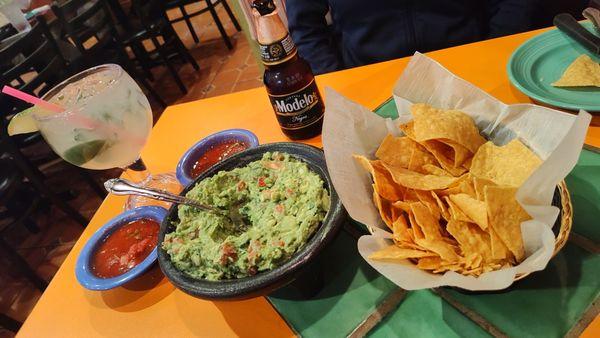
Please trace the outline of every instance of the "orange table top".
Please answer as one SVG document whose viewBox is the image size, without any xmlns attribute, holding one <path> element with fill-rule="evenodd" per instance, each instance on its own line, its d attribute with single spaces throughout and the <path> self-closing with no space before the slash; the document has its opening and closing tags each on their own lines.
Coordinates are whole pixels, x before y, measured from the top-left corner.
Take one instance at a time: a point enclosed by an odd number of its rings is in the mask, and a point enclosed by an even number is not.
<svg viewBox="0 0 600 338">
<path fill-rule="evenodd" d="M 195 299 L 177 290 L 165 279 L 157 268 L 127 286 L 104 292 L 94 292 L 83 289 L 76 281 L 74 267 L 79 252 L 89 237 L 108 220 L 122 211 L 123 198 L 109 196 L 102 204 L 44 293 L 19 332 L 19 337 L 57 337 L 74 336 L 81 337 L 108 336 L 113 337 L 150 336 L 220 336 L 292 336 L 293 332 L 263 297 L 238 302 L 214 302 Z M 151 172 L 173 171 L 181 155 L 193 144 L 210 133 L 229 128 L 242 127 L 253 131 L 262 143 L 266 143 L 286 140 L 278 126 L 264 88 L 250 90 L 168 107 L 156 125 L 142 155 Z M 540 30 L 427 53 L 451 71 L 476 85 L 506 103 L 529 102 L 528 98 L 510 85 L 506 72 L 506 65 L 511 52 L 527 39 L 543 31 Z M 391 96 L 393 86 L 409 59 L 405 58 L 318 76 L 317 81 L 322 91 L 326 85 L 367 107 L 374 108 Z M 586 142 L 600 148 L 600 126 L 591 126 Z M 600 326 L 597 321 L 584 333 L 588 336 L 600 336 Z M 320 137 L 306 142 L 315 145 L 321 145 Z"/>
</svg>

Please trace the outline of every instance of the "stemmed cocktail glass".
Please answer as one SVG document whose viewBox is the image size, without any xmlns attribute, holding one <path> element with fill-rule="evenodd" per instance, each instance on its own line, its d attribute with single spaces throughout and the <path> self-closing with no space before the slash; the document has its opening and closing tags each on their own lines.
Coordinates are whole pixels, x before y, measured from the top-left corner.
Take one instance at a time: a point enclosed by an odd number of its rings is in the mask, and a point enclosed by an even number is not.
<svg viewBox="0 0 600 338">
<path fill-rule="evenodd" d="M 133 79 L 117 64 L 107 64 L 88 69 L 71 77 L 50 90 L 41 99 L 51 105 L 36 105 L 30 112 L 36 127 L 53 150 L 66 161 L 83 168 L 100 170 L 118 167 L 127 168 L 126 175 L 143 185 L 176 193 L 180 191 L 181 187 L 172 174 L 150 175 L 140 157 L 140 152 L 147 140 L 152 127 L 153 118 L 150 105 L 145 95 Z M 162 203 L 142 199 L 131 196 L 126 204 L 127 209 L 142 205 Z"/>
</svg>

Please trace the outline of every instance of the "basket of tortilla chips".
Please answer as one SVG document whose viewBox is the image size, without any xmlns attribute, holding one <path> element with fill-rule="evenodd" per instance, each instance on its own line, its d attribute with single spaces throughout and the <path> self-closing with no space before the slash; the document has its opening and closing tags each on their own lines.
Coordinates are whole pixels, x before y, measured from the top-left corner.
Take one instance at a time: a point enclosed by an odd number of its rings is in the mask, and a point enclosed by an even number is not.
<svg viewBox="0 0 600 338">
<path fill-rule="evenodd" d="M 375 154 L 375 159 L 371 160 L 361 155 L 354 156 L 370 175 L 373 181 L 373 199 L 382 219 L 392 234 L 392 244 L 371 254 L 368 259 L 392 262 L 404 259 L 408 259 L 421 269 L 435 273 L 454 271 L 466 275 L 478 276 L 484 273 L 520 263 L 526 257 L 520 227 L 521 222 L 531 219 L 530 215 L 520 206 L 515 197 L 516 191 L 541 163 L 541 159 L 518 139 L 514 139 L 502 147 L 483 139 L 471 118 L 461 111 L 436 109 L 425 104 L 415 104 L 411 107 L 412 121 L 399 126 L 405 135 L 397 137 L 388 134 L 383 140 Z M 560 228 L 554 250 L 554 255 L 564 245 L 572 224 L 570 198 L 563 180 L 559 186 L 561 215 Z M 523 278 L 525 274 L 518 274 L 516 279 Z"/>
<path fill-rule="evenodd" d="M 454 75 L 426 56 L 416 53 L 393 90 L 399 117 L 395 120 L 385 119 L 327 89 L 327 104 L 323 133 L 324 150 L 332 181 L 351 217 L 367 226 L 373 235 L 361 237 L 358 244 L 359 252 L 374 268 L 404 289 L 419 289 L 449 285 L 471 290 L 500 290 L 530 273 L 544 268 L 550 259 L 566 243 L 572 222 L 571 202 L 563 179 L 576 163 L 590 119 L 589 114 L 582 112 L 577 116 L 529 104 L 508 106 Z M 556 235 L 551 230 L 560 214 Z M 556 189 L 559 203 L 551 203 Z"/>
</svg>

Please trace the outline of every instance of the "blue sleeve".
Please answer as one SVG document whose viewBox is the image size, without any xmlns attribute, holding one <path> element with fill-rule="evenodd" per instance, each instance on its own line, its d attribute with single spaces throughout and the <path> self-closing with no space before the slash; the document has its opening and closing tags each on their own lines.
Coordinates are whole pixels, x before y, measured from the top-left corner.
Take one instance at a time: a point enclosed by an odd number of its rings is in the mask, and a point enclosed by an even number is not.
<svg viewBox="0 0 600 338">
<path fill-rule="evenodd" d="M 332 31 L 326 22 L 325 16 L 329 9 L 328 0 L 286 0 L 286 11 L 290 33 L 299 51 L 299 53 L 310 65 L 315 74 L 320 74 L 342 69 L 342 63 L 339 56 L 339 53 L 333 42 L 333 35 Z"/>
<path fill-rule="evenodd" d="M 492 38 L 521 32 L 529 30 L 533 27 L 533 22 L 536 6 L 540 4 L 540 0 L 489 0 L 487 3 L 487 10 L 489 22 L 488 38 Z"/>
</svg>

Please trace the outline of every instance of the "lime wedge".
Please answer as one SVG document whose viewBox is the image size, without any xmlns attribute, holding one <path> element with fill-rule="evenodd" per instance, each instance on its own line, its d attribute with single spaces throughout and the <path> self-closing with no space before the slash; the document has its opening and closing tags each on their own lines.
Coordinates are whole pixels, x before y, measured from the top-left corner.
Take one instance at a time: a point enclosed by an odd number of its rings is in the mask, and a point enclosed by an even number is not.
<svg viewBox="0 0 600 338">
<path fill-rule="evenodd" d="M 34 107 L 31 107 L 16 114 L 12 117 L 8 125 L 7 131 L 10 136 L 19 134 L 30 133 L 35 132 L 39 130 L 35 121 L 33 117 Z"/>
<path fill-rule="evenodd" d="M 103 151 L 107 142 L 106 140 L 94 140 L 76 145 L 70 148 L 63 154 L 63 158 L 67 161 L 75 165 L 80 166 L 86 163 Z"/>
</svg>

